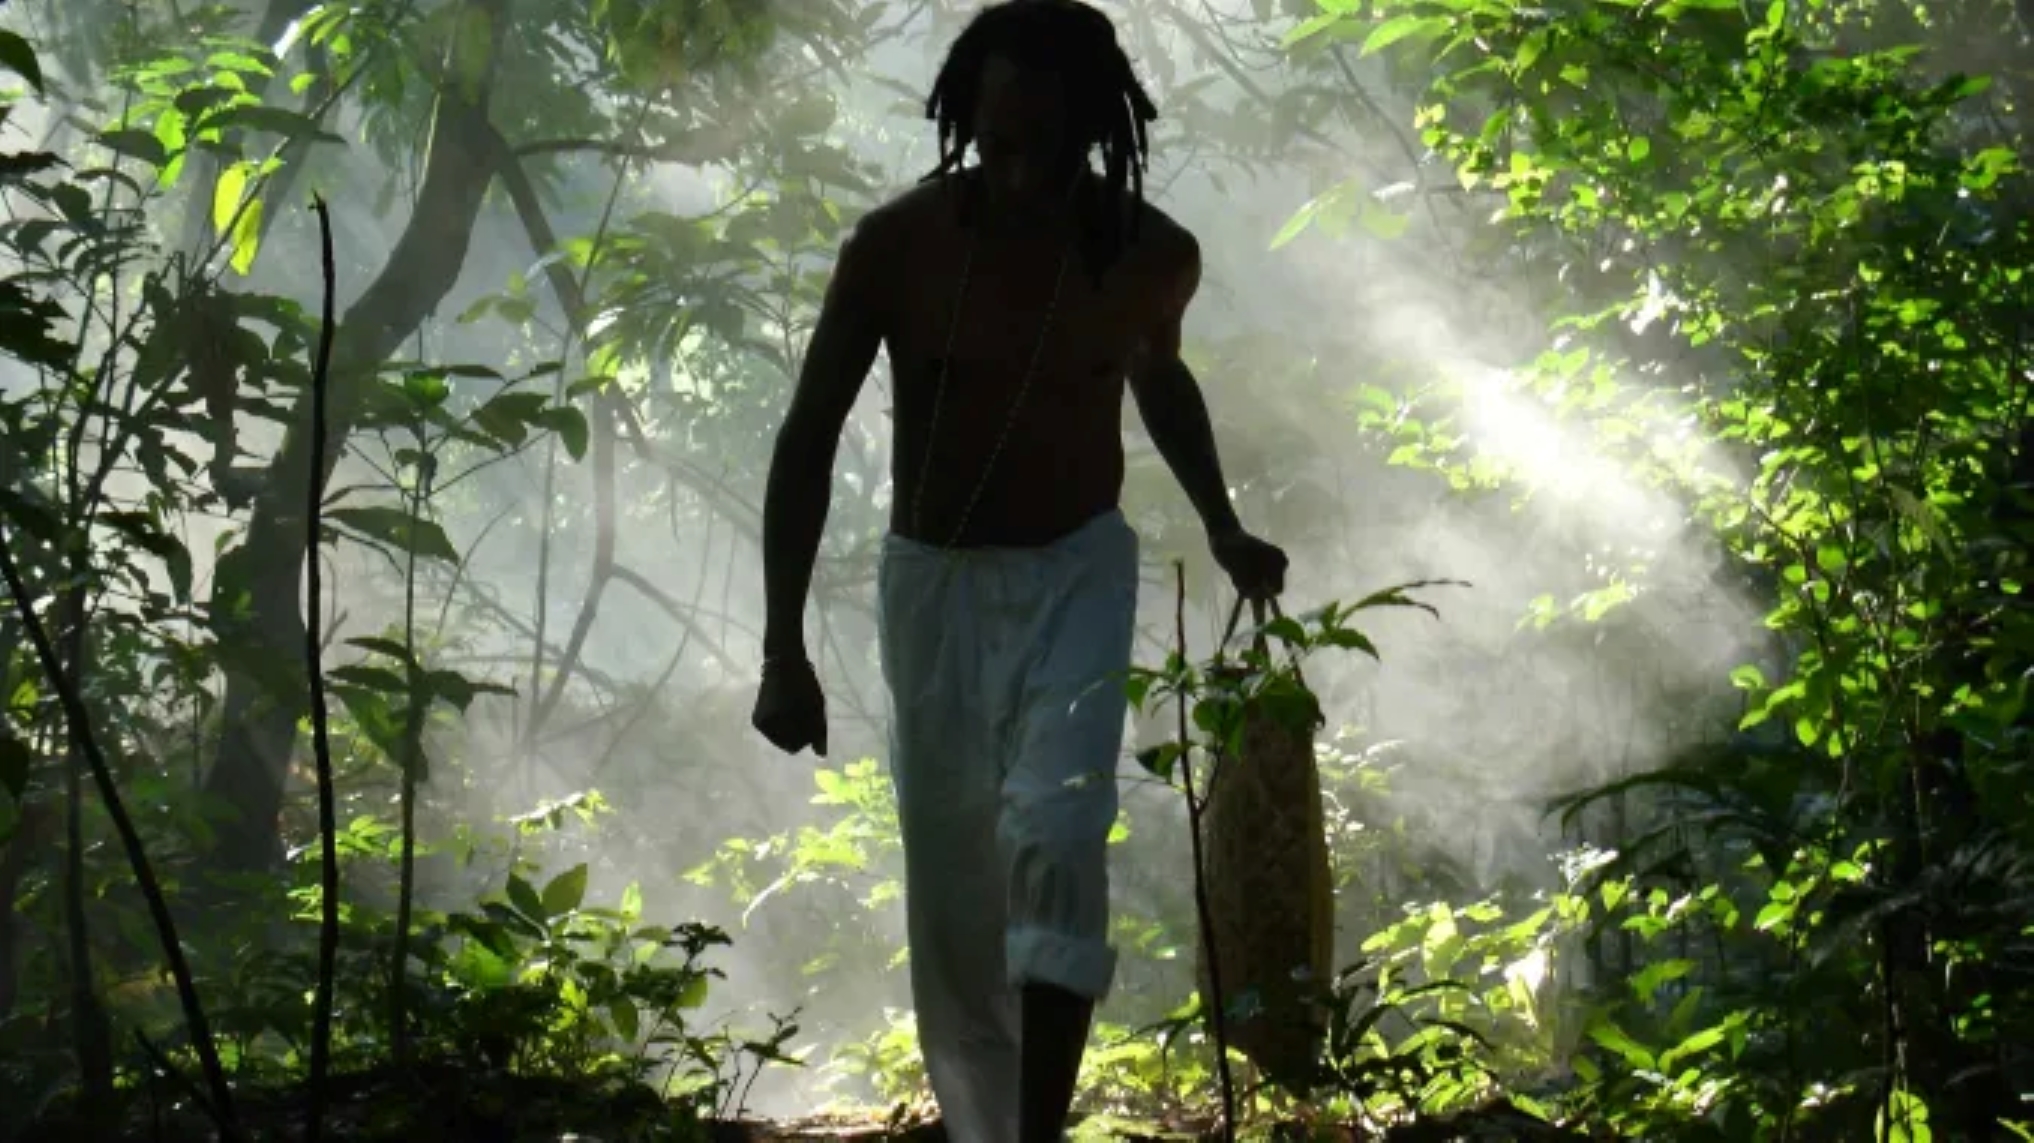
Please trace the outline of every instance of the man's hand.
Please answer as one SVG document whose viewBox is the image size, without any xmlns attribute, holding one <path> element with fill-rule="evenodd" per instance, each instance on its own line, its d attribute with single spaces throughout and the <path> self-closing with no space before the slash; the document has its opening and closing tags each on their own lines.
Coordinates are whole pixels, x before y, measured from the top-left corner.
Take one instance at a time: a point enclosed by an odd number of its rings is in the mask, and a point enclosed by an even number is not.
<svg viewBox="0 0 2034 1143">
<path fill-rule="evenodd" d="M 1237 592 L 1246 599 L 1267 600 L 1282 594 L 1289 561 L 1285 553 L 1275 545 L 1236 528 L 1210 533 L 1210 545 L 1215 560 L 1230 577 Z"/>
<path fill-rule="evenodd" d="M 765 663 L 751 724 L 770 742 L 785 753 L 795 755 L 809 745 L 820 758 L 826 755 L 827 727 L 823 694 L 812 664 L 802 656 Z"/>
</svg>

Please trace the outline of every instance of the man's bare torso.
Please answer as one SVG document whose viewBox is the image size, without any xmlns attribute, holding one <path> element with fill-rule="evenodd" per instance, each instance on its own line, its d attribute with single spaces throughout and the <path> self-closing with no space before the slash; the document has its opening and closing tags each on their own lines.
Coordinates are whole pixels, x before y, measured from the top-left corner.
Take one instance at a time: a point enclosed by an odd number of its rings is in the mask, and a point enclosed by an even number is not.
<svg viewBox="0 0 2034 1143">
<path fill-rule="evenodd" d="M 1182 231 L 1158 211 L 1146 205 L 1136 236 L 1098 283 L 1077 252 L 1060 275 L 1062 251 L 1055 241 L 974 233 L 962 223 L 955 196 L 968 188 L 930 183 L 913 189 L 879 210 L 887 231 L 883 340 L 893 377 L 893 532 L 922 542 L 968 546 L 1041 546 L 1118 505 L 1124 475 L 1122 421 L 1125 387 L 1158 323 L 1165 320 L 1169 284 L 1179 273 Z M 932 413 L 950 330 L 953 348 L 935 432 Z M 1012 414 L 1050 309 L 1053 317 L 1036 370 Z M 976 244 L 965 299 L 960 290 L 971 244 Z M 991 469 L 988 462 L 1007 426 L 1007 435 Z M 954 327 L 956 301 L 964 306 Z"/>
</svg>

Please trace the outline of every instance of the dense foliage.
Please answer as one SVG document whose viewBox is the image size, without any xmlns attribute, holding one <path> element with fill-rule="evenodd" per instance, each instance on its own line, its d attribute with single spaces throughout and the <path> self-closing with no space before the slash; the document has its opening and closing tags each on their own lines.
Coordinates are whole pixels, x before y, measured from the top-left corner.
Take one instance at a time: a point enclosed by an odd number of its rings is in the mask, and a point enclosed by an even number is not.
<svg viewBox="0 0 2034 1143">
<path fill-rule="evenodd" d="M 1219 670 L 1198 636 L 1224 613 L 1193 518 L 1150 448 L 1134 449 L 1128 499 L 1155 570 L 1180 560 L 1187 589 L 1155 575 L 1136 679 L 1138 783 L 1117 832 L 1123 982 L 1104 1010 L 1080 1102 L 1094 1131 L 1295 1123 L 1405 1138 L 2034 1139 L 2034 750 L 2027 542 L 2034 533 L 2033 7 L 2008 3 L 1403 0 L 1124 0 L 1108 5 L 1163 108 L 1152 194 L 1205 237 L 1211 279 L 1191 336 L 1242 513 L 1298 556 L 1293 617 L 1265 630 L 1281 655 Z M 888 499 L 881 381 L 850 426 L 814 603 L 843 761 L 772 758 L 748 735 L 758 500 L 769 443 L 840 237 L 861 210 L 933 165 L 918 106 L 934 55 L 969 6 L 884 0 L 365 0 L 361 3 L 19 0 L 0 8 L 0 197 L 0 697 L 0 1131 L 46 1137 L 691 1137 L 751 1109 L 831 1098 L 901 1120 L 925 1107 L 901 967 L 898 852 L 866 595 Z M 1319 1082 L 1286 1090 L 1218 1062 L 1196 977 L 1191 801 L 1245 697 L 1327 714 L 1321 745 L 1343 970 L 1323 988 L 1333 1018 Z"/>
</svg>

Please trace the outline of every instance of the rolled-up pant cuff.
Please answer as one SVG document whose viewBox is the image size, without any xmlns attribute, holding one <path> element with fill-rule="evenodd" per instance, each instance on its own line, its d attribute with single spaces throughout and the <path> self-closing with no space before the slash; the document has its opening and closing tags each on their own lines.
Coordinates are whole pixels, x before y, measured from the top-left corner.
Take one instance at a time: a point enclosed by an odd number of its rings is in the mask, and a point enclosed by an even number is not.
<svg viewBox="0 0 2034 1143">
<path fill-rule="evenodd" d="M 1116 951 L 1104 942 L 1090 938 L 1074 937 L 1029 925 L 1012 927 L 1006 935 L 1005 948 L 1009 983 L 1015 988 L 1038 984 L 1053 986 L 1097 1002 L 1106 997 L 1113 983 L 1117 959 Z"/>
</svg>

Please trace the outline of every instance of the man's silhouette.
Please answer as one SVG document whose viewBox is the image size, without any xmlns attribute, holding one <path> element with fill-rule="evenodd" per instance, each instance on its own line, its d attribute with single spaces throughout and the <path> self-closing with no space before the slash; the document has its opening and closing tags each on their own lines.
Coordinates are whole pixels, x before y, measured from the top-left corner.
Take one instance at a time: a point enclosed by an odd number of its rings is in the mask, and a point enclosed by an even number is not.
<svg viewBox="0 0 2034 1143">
<path fill-rule="evenodd" d="M 768 617 L 755 727 L 783 751 L 826 750 L 822 693 L 805 649 L 801 620 L 825 520 L 838 435 L 881 346 L 894 378 L 893 512 L 879 571 L 881 661 L 892 698 L 891 763 L 903 834 L 911 978 L 923 1057 L 950 1136 L 957 1143 L 1030 1143 L 1062 1137 L 1094 1004 L 1112 982 L 1105 841 L 1114 821 L 1137 590 L 1138 541 L 1117 508 L 1124 476 L 1121 415 L 1126 382 L 1153 440 L 1205 522 L 1214 556 L 1246 596 L 1281 592 L 1287 557 L 1242 529 L 1228 499 L 1203 398 L 1179 356 L 1182 320 L 1201 274 L 1195 238 L 1141 198 L 1147 123 L 1157 116 L 1104 14 L 1074 0 L 1009 0 L 983 9 L 953 44 L 927 106 L 939 129 L 941 164 L 923 183 L 864 216 L 843 245 L 771 464 L 763 531 Z"/>
</svg>

